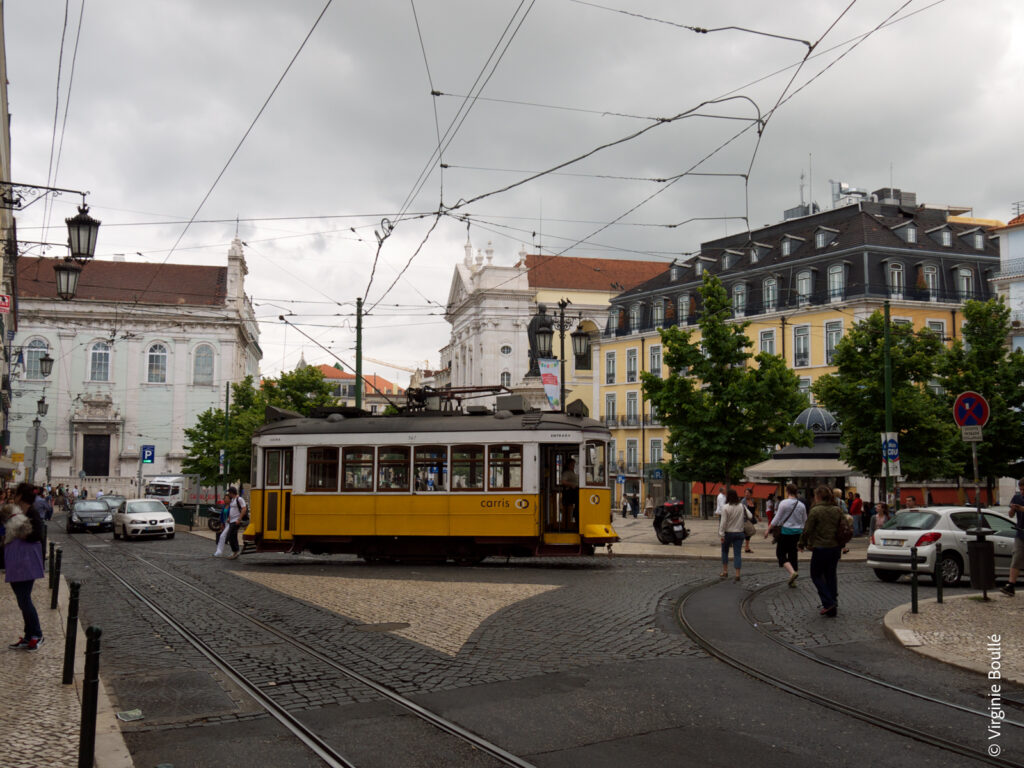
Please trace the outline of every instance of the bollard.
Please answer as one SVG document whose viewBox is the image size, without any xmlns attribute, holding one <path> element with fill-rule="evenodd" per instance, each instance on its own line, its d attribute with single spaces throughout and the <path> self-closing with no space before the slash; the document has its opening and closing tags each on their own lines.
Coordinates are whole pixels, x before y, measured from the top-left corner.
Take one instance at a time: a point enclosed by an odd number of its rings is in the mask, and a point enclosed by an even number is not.
<svg viewBox="0 0 1024 768">
<path fill-rule="evenodd" d="M 936 589 L 937 603 L 939 604 L 943 603 L 943 576 L 941 570 L 942 556 L 942 545 L 938 541 L 935 546 L 936 550 L 935 559 L 935 570 L 934 568 Z"/>
<path fill-rule="evenodd" d="M 87 637 L 82 698 L 78 768 L 92 768 L 94 764 L 95 738 L 99 676 L 100 639 L 103 631 L 98 627 L 90 626 L 86 632 Z"/>
<path fill-rule="evenodd" d="M 49 589 L 52 590 L 54 582 L 54 553 L 56 545 L 52 540 L 49 544 Z M 44 552 L 45 554 L 45 547 Z"/>
<path fill-rule="evenodd" d="M 918 614 L 918 575 L 917 552 L 917 546 L 910 548 L 911 562 L 911 597 L 912 613 Z"/>
<path fill-rule="evenodd" d="M 72 581 L 69 586 L 69 597 L 63 671 L 62 684 L 67 685 L 73 683 L 74 673 L 74 656 L 76 648 L 80 583 L 76 581 Z"/>
<path fill-rule="evenodd" d="M 48 529 L 47 522 L 44 520 L 42 523 L 41 541 L 42 547 L 42 554 L 45 562 L 47 552 L 46 547 L 48 539 Z M 51 552 L 52 554 L 52 547 Z"/>
<path fill-rule="evenodd" d="M 62 548 L 57 547 L 54 560 L 54 574 L 50 608 L 52 610 L 57 608 L 59 592 L 60 575 L 62 559 Z"/>
</svg>

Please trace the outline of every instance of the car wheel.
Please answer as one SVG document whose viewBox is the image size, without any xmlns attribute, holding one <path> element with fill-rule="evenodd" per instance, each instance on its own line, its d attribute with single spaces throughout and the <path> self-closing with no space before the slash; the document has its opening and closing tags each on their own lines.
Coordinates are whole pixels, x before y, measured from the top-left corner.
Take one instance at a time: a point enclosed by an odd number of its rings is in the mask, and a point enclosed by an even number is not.
<svg viewBox="0 0 1024 768">
<path fill-rule="evenodd" d="M 963 574 L 963 565 L 959 556 L 954 553 L 944 553 L 941 558 L 936 569 L 937 573 L 941 575 L 942 582 L 944 587 L 954 587 L 959 584 Z"/>
<path fill-rule="evenodd" d="M 891 583 L 896 582 L 902 574 L 901 572 L 881 569 L 874 569 L 875 576 L 884 582 Z"/>
</svg>

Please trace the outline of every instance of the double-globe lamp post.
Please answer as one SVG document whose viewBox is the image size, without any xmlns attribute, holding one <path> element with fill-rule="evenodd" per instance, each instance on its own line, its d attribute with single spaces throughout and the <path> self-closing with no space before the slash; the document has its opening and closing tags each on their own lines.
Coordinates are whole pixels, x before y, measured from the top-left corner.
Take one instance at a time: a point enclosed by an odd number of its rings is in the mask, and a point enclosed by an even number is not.
<svg viewBox="0 0 1024 768">
<path fill-rule="evenodd" d="M 558 303 L 559 311 L 557 317 L 552 319 L 552 327 L 544 327 L 537 330 L 536 335 L 539 358 L 551 358 L 554 329 L 559 330 L 560 340 L 559 370 L 560 386 L 560 404 L 559 411 L 564 413 L 566 395 L 565 332 L 574 325 L 578 326 L 570 335 L 573 352 L 576 357 L 583 357 L 589 354 L 590 342 L 589 334 L 582 330 L 582 313 L 575 319 L 565 317 L 565 309 L 571 302 L 567 299 L 561 299 Z"/>
</svg>

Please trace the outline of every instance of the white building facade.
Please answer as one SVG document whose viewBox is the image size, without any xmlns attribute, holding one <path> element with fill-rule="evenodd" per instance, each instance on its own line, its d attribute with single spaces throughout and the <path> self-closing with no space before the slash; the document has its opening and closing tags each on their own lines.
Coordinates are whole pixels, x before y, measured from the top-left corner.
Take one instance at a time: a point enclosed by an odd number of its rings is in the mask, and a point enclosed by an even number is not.
<svg viewBox="0 0 1024 768">
<path fill-rule="evenodd" d="M 241 241 L 235 238 L 229 249 L 227 267 L 97 261 L 84 267 L 76 298 L 68 303 L 55 298 L 52 259 L 21 259 L 18 268 L 19 329 L 13 345 L 23 351 L 13 385 L 15 400 L 10 422 L 13 457 L 24 456 L 21 477 L 32 475 L 34 419 L 39 398 L 45 396 L 48 406 L 35 452 L 35 481 L 63 482 L 129 492 L 140 467 L 141 446 L 155 446 L 155 460 L 144 468 L 145 475 L 180 473 L 185 441 L 184 430 L 205 410 L 224 406 L 227 386 L 249 375 L 257 378 L 261 356 L 257 325 L 251 303 L 244 293 L 244 279 L 247 272 Z M 38 360 L 47 350 L 55 362 L 49 378 L 41 378 Z"/>
<path fill-rule="evenodd" d="M 1011 344 L 1013 349 L 1024 349 L 1024 214 L 1015 217 L 1006 225 L 996 230 L 999 236 L 1000 254 L 1000 270 L 992 280 L 994 291 L 1004 297 L 1007 305 L 1011 311 Z"/>
</svg>

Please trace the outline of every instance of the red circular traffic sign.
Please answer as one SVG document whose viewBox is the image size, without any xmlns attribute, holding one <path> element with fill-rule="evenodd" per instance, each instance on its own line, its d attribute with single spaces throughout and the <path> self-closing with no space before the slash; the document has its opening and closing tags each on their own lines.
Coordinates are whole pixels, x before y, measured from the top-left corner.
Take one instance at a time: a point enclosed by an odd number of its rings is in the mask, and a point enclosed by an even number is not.
<svg viewBox="0 0 1024 768">
<path fill-rule="evenodd" d="M 978 393 L 971 391 L 966 391 L 957 396 L 953 407 L 955 423 L 960 427 L 973 426 L 983 427 L 989 419 L 990 409 L 986 399 Z"/>
</svg>

